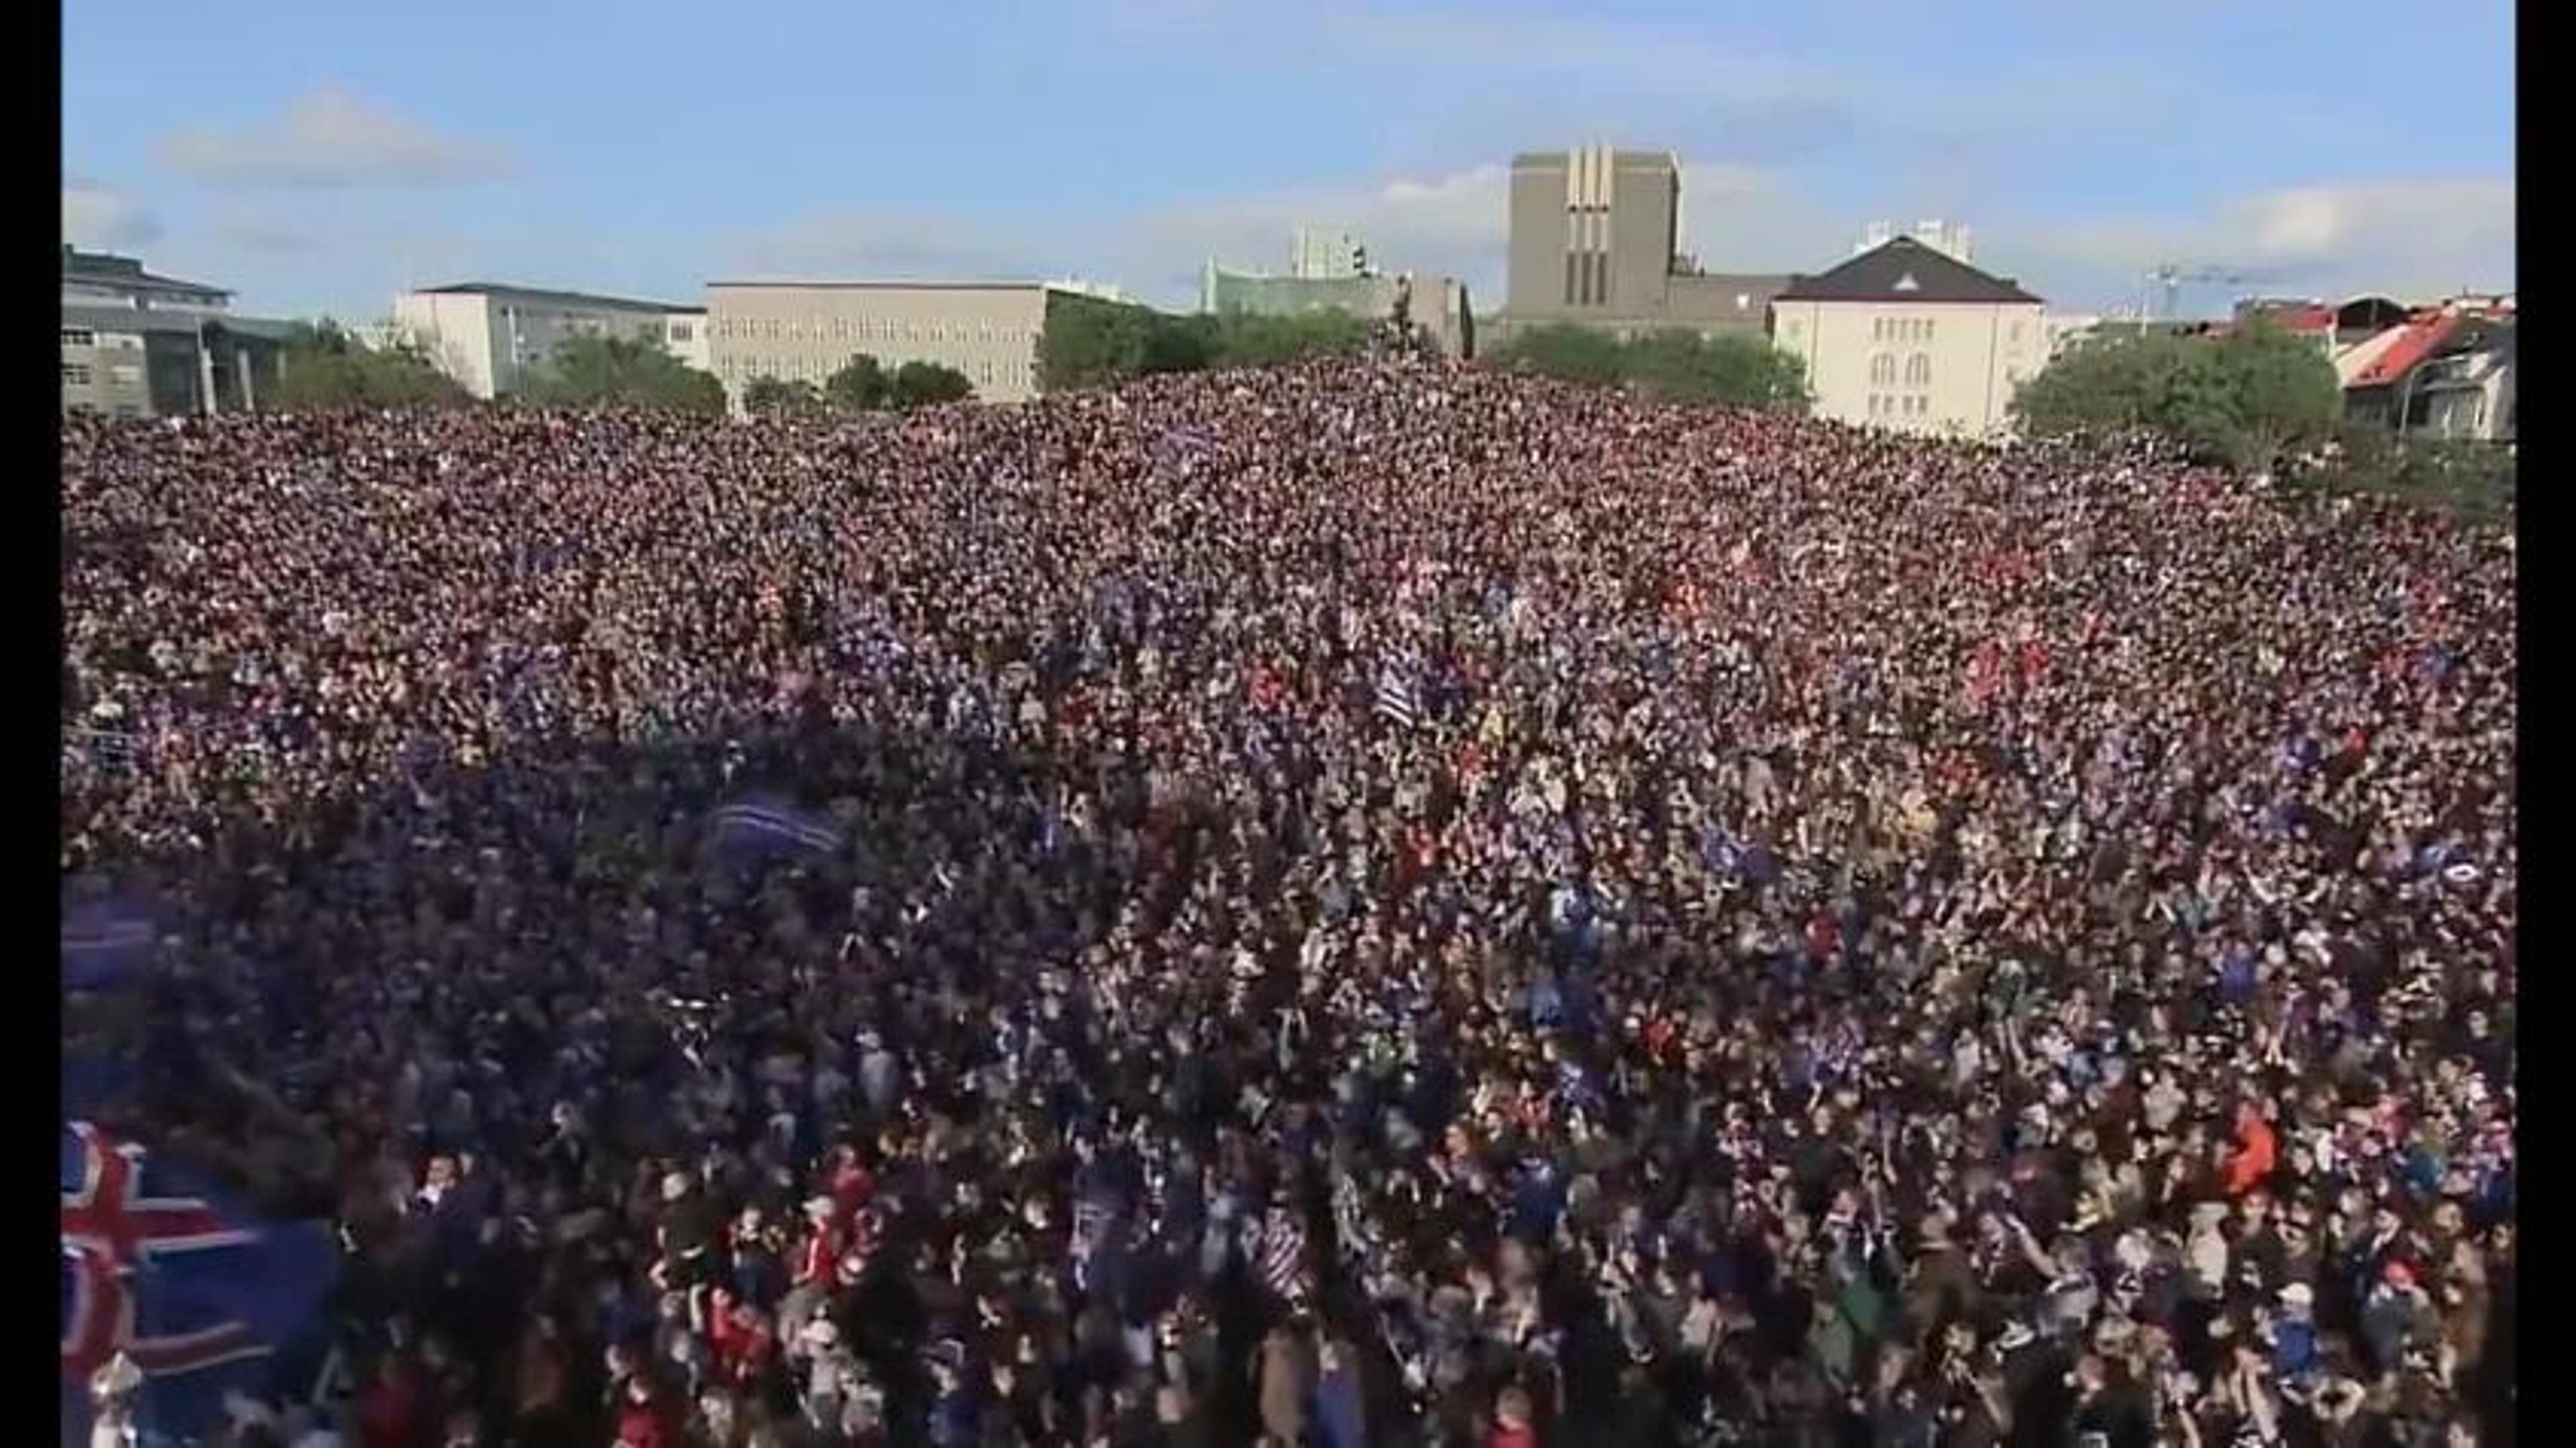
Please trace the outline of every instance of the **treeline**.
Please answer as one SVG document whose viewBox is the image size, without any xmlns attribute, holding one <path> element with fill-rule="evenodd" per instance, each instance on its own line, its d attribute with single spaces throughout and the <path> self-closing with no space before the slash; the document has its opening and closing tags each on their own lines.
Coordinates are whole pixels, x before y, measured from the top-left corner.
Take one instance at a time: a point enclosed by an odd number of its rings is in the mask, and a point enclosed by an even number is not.
<svg viewBox="0 0 2576 1448">
<path fill-rule="evenodd" d="M 907 410 L 921 406 L 967 400 L 973 396 L 973 384 L 963 373 L 944 365 L 922 361 L 908 361 L 889 371 L 872 354 L 856 354 L 818 389 L 807 381 L 787 381 L 771 376 L 756 377 L 745 385 L 744 400 L 747 411 L 763 415 L 804 415 L 827 411 L 852 412 Z"/>
<path fill-rule="evenodd" d="M 2078 342 L 2020 387 L 2012 406 L 2022 431 L 2036 437 L 2156 434 L 2210 459 L 2250 473 L 2271 473 L 2288 458 L 2313 450 L 2335 436 L 2342 411 L 2342 391 L 2332 363 L 2313 343 L 2261 322 L 2214 339 L 2149 328 L 2109 332 Z"/>
<path fill-rule="evenodd" d="M 280 376 L 266 400 L 282 411 L 462 407 L 475 401 L 462 385 L 443 373 L 424 350 L 404 340 L 370 348 L 338 324 L 328 320 L 296 326 L 284 344 Z M 544 369 L 526 381 L 506 400 L 530 406 L 573 408 L 624 407 L 715 414 L 723 412 L 726 398 L 716 377 L 682 363 L 655 340 L 608 336 L 567 338 Z"/>
<path fill-rule="evenodd" d="M 1290 316 L 1259 316 L 1240 313 L 1176 315 L 1096 298 L 1061 294 L 1050 297 L 1038 352 L 1040 388 L 1049 392 L 1100 385 L 1144 375 L 1280 365 L 1314 357 L 1356 354 L 1369 344 L 1371 324 L 1346 312 L 1328 311 Z"/>
<path fill-rule="evenodd" d="M 439 371 L 424 352 L 407 344 L 372 349 L 327 317 L 316 323 L 294 323 L 283 345 L 278 380 L 262 391 L 261 405 L 287 411 L 316 411 L 461 406 L 473 400 L 459 384 Z"/>
<path fill-rule="evenodd" d="M 2020 426 L 2032 437 L 2152 434 L 2173 441 L 2210 462 L 2320 490 L 2402 499 L 2468 517 L 2496 517 L 2512 509 L 2517 464 L 2512 450 L 2486 444 L 2398 438 L 2379 422 L 2345 422 L 2343 393 L 2334 366 L 2311 342 L 2259 321 L 2214 339 L 2152 329 L 2105 333 L 2075 345 L 2022 387 L 2013 404 Z"/>
<path fill-rule="evenodd" d="M 1691 331 L 1655 331 L 1626 340 L 1596 329 L 1553 324 L 1520 331 L 1485 357 L 1489 366 L 1593 385 L 1630 388 L 1664 400 L 1802 412 L 1811 401 L 1802 360 L 1757 334 L 1729 332 L 1706 337 Z"/>
</svg>

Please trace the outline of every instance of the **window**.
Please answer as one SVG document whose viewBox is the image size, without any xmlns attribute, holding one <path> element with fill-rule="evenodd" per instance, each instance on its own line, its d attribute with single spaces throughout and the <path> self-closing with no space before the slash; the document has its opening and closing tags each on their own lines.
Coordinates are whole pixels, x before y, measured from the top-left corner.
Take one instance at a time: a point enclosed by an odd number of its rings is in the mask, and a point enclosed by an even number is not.
<svg viewBox="0 0 2576 1448">
<path fill-rule="evenodd" d="M 672 322 L 669 328 L 669 337 L 672 342 L 682 344 L 691 343 L 695 337 L 695 330 L 693 324 L 688 322 Z"/>
<path fill-rule="evenodd" d="M 88 329 L 64 328 L 61 332 L 61 346 L 87 348 L 95 345 L 95 334 Z"/>
<path fill-rule="evenodd" d="M 1906 384 L 1911 387 L 1925 387 L 1931 384 L 1931 360 L 1928 354 L 1917 353 L 1908 358 L 1906 369 Z"/>
<path fill-rule="evenodd" d="M 76 386 L 89 386 L 92 380 L 92 370 L 89 365 L 77 363 L 62 363 L 61 368 L 61 379 L 64 384 Z"/>
<path fill-rule="evenodd" d="M 116 364 L 109 367 L 109 374 L 112 381 L 117 384 L 131 386 L 141 382 L 141 368 L 131 364 Z"/>
<path fill-rule="evenodd" d="M 1893 354 L 1882 352 L 1873 356 L 1870 363 L 1869 379 L 1872 386 L 1893 386 L 1896 380 L 1896 361 Z"/>
<path fill-rule="evenodd" d="M 2024 323 L 2015 320 L 2010 326 L 2008 332 L 2008 340 L 2013 346 L 2018 346 L 2024 341 Z"/>
</svg>

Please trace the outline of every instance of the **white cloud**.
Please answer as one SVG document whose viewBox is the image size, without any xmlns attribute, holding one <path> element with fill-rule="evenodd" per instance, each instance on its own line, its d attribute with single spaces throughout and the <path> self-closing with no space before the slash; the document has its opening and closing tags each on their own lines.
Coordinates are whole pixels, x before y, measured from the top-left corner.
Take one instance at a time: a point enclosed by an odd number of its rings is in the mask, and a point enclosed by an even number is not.
<svg viewBox="0 0 2576 1448">
<path fill-rule="evenodd" d="M 2511 289 L 2515 270 L 2515 193 L 2510 177 L 2455 177 L 2304 185 L 2241 198 L 2193 216 L 2114 220 L 2042 228 L 2019 251 L 2040 283 L 2134 298 L 2148 269 L 2166 262 L 2249 274 L 2263 290 L 2334 298 L 2375 291 L 2413 300 L 2469 289 Z"/>
<path fill-rule="evenodd" d="M 89 248 L 111 248 L 133 246 L 156 239 L 162 231 L 157 218 L 139 203 L 86 178 L 68 177 L 63 184 L 61 204 L 62 239 L 67 243 Z"/>
<path fill-rule="evenodd" d="M 507 157 L 495 148 L 445 137 L 388 110 L 337 89 L 325 88 L 298 98 L 276 121 L 238 129 L 200 127 L 175 132 L 162 146 L 165 161 L 181 173 L 218 184 L 314 189 L 439 185 L 487 179 L 506 170 Z"/>
</svg>

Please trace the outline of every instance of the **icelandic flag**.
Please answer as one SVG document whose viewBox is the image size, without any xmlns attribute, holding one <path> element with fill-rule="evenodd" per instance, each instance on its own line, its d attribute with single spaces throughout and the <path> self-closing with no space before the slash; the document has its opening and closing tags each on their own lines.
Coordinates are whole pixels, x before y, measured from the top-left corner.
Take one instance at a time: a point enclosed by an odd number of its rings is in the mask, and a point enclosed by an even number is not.
<svg viewBox="0 0 2576 1448">
<path fill-rule="evenodd" d="M 784 858 L 830 858 L 846 850 L 847 838 L 828 818 L 817 812 L 801 809 L 773 796 L 756 794 L 723 806 L 714 816 L 710 845 L 718 858 L 729 863 L 749 865 Z"/>
<path fill-rule="evenodd" d="M 148 973 L 158 949 L 159 927 L 149 903 L 136 895 L 112 894 L 106 897 L 65 902 L 60 937 L 63 986 L 72 990 L 106 990 L 141 978 Z"/>
<path fill-rule="evenodd" d="M 198 1441 L 221 1428 L 230 1394 L 269 1397 L 312 1387 L 286 1380 L 323 1332 L 322 1303 L 336 1270 L 337 1250 L 324 1224 L 266 1222 L 231 1207 L 178 1170 L 82 1121 L 65 1125 L 61 1147 L 61 1395 L 64 1442 L 88 1441 L 93 1376 L 121 1358 L 142 1376 L 132 1403 L 144 1443 Z"/>
</svg>

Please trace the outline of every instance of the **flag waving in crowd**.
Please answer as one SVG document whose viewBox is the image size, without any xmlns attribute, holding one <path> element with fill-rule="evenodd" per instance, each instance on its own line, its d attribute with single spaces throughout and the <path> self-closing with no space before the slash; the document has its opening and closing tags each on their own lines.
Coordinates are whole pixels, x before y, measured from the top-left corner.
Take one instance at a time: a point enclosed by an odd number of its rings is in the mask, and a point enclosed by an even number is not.
<svg viewBox="0 0 2576 1448">
<path fill-rule="evenodd" d="M 827 817 L 768 795 L 752 795 L 726 805 L 715 813 L 710 846 L 719 861 L 735 865 L 751 865 L 785 859 L 834 857 L 846 847 L 846 837 Z"/>
<path fill-rule="evenodd" d="M 220 1424 L 228 1396 L 262 1396 L 277 1388 L 280 1353 L 311 1335 L 336 1266 L 336 1249 L 320 1223 L 268 1223 L 229 1206 L 182 1170 L 83 1121 L 64 1127 L 61 1155 L 61 1366 L 65 1442 L 87 1441 L 87 1428 L 100 1418 L 128 1425 L 142 1442 L 190 1442 Z"/>
</svg>

